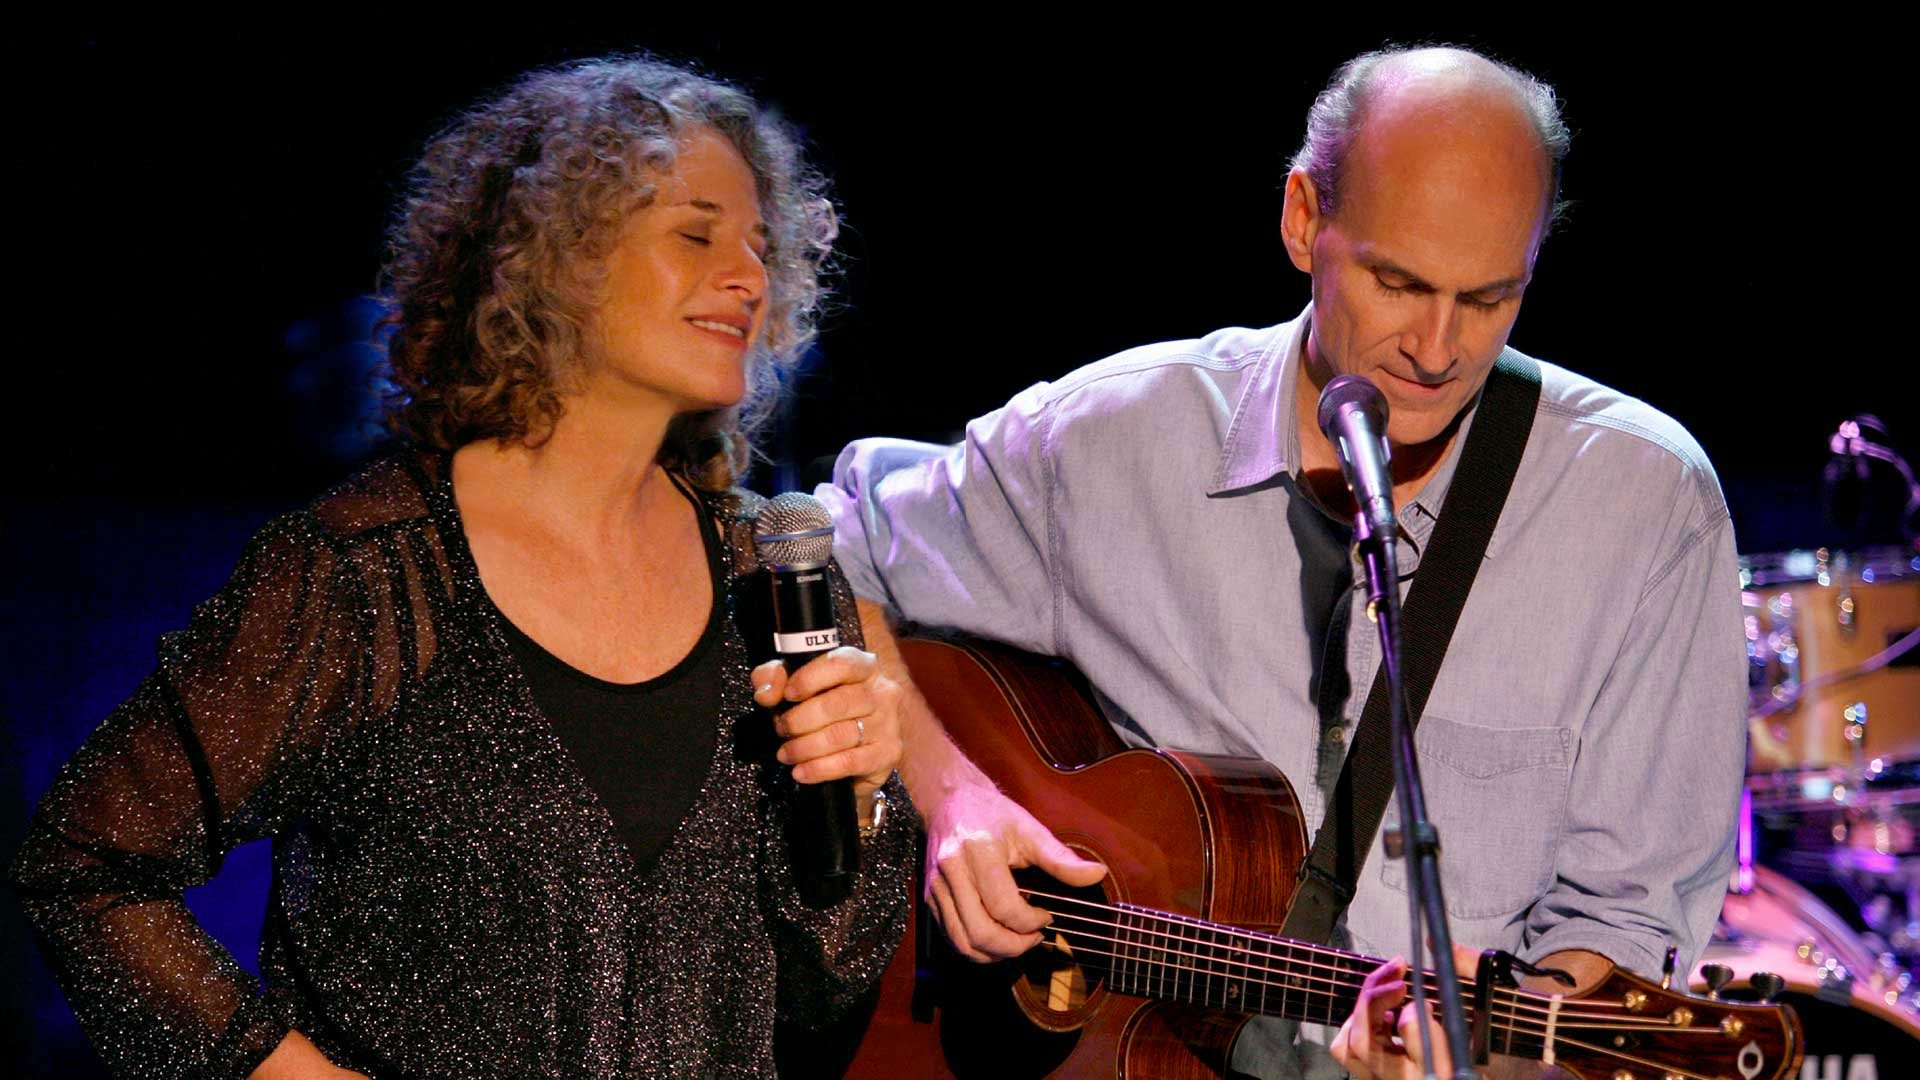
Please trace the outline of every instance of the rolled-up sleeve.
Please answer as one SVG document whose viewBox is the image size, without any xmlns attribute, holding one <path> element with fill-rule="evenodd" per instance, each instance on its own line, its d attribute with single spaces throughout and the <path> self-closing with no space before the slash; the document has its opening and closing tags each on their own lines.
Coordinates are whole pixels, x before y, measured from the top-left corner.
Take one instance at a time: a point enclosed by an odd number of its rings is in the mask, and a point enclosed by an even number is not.
<svg viewBox="0 0 1920 1080">
<path fill-rule="evenodd" d="M 963 442 L 947 447 L 888 439 L 863 439 L 850 444 L 837 460 L 833 483 L 816 489 L 836 525 L 835 553 L 858 597 L 889 606 L 909 620 L 983 634 L 1035 651 L 1059 654 L 1059 591 L 1051 545 L 1055 536 L 1048 452 L 1047 384 L 1039 384 L 1016 397 L 1009 405 L 969 423 Z"/>
<path fill-rule="evenodd" d="M 1564 949 L 1588 949 L 1645 975 L 1659 972 L 1667 946 L 1678 947 L 1680 971 L 1691 970 L 1711 932 L 1727 890 L 1745 754 L 1745 658 L 1733 536 L 1724 506 L 1715 506 L 1656 569 L 1638 600 L 1626 634 L 1579 741 L 1553 887 L 1530 911 L 1523 953 L 1533 959 Z"/>
</svg>

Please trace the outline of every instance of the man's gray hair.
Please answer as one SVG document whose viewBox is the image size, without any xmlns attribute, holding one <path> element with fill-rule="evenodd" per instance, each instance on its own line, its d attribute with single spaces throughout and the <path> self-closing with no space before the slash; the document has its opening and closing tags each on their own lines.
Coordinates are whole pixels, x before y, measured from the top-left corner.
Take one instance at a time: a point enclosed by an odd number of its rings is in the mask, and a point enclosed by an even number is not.
<svg viewBox="0 0 1920 1080">
<path fill-rule="evenodd" d="M 1303 170 L 1313 182 L 1321 213 L 1331 215 L 1337 209 L 1345 158 L 1360 129 L 1375 76 L 1385 62 L 1431 46 L 1409 47 L 1395 46 L 1358 55 L 1341 66 L 1309 109 L 1306 138 L 1290 163 L 1292 168 Z M 1503 74 L 1518 96 L 1533 123 L 1551 165 L 1549 227 L 1563 216 L 1566 206 L 1559 198 L 1562 164 L 1570 146 L 1570 133 L 1561 115 L 1558 98 L 1552 86 L 1511 65 L 1469 49 L 1445 46 L 1482 59 Z"/>
</svg>

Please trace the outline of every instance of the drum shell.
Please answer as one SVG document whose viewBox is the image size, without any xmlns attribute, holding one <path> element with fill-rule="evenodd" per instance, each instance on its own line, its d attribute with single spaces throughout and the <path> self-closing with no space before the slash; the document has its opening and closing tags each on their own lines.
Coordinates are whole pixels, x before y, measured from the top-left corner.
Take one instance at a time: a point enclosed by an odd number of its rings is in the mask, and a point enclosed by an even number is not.
<svg viewBox="0 0 1920 1080">
<path fill-rule="evenodd" d="M 1920 1057 L 1920 1015 L 1910 1007 L 1897 980 L 1879 969 L 1874 954 L 1835 912 L 1795 883 L 1766 867 L 1756 867 L 1753 890 L 1729 895 L 1722 913 L 1722 933 L 1707 947 L 1701 963 L 1726 965 L 1735 975 L 1721 995 L 1728 1000 L 1754 1001 L 1749 981 L 1756 972 L 1768 972 L 1784 978 L 1787 988 L 1774 1000 L 1793 1006 L 1800 1018 L 1807 1041 L 1805 1075 L 1817 1080 L 1861 1080 L 1909 1076 Z M 1691 981 L 1694 992 L 1705 993 L 1707 983 L 1697 969 Z"/>
<path fill-rule="evenodd" d="M 1760 772 L 1920 760 L 1920 665 L 1900 664 L 1801 693 L 1798 688 L 1820 677 L 1850 671 L 1920 625 L 1920 575 L 1901 551 L 1887 550 L 1809 560 L 1807 552 L 1752 556 L 1744 561 L 1746 619 L 1754 719 L 1751 742 L 1753 770 Z M 1858 748 L 1847 738 L 1848 708 L 1865 705 L 1864 739 Z M 1784 700 L 1793 703 L 1765 717 L 1757 715 Z M 1920 662 L 1920 649 L 1905 659 Z"/>
<path fill-rule="evenodd" d="M 1920 1020 L 1909 1010 L 1885 1003 L 1884 994 L 1859 983 L 1823 981 L 1815 967 L 1796 960 L 1796 947 L 1775 943 L 1736 945 L 1716 943 L 1707 949 L 1702 963 L 1719 963 L 1734 970 L 1734 981 L 1722 996 L 1728 1000 L 1753 1001 L 1756 996 L 1746 983 L 1755 972 L 1770 972 L 1786 979 L 1786 989 L 1772 1000 L 1793 1007 L 1801 1022 L 1807 1045 L 1802 1075 L 1819 1080 L 1883 1080 L 1910 1075 L 1920 1057 Z M 1697 973 L 1691 984 L 1695 993 L 1705 993 L 1706 983 Z"/>
</svg>

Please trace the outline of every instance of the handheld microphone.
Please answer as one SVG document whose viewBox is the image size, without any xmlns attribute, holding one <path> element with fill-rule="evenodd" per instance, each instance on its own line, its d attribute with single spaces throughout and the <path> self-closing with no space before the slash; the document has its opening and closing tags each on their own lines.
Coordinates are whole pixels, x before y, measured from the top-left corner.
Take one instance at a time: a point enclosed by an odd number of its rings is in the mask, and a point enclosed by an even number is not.
<svg viewBox="0 0 1920 1080">
<path fill-rule="evenodd" d="M 1388 404 L 1376 386 L 1363 376 L 1348 374 L 1331 379 L 1319 398 L 1317 415 L 1320 428 L 1335 448 L 1346 483 L 1357 507 L 1355 541 L 1363 547 L 1378 544 L 1391 551 L 1397 532 L 1386 432 Z"/>
<path fill-rule="evenodd" d="M 773 498 L 760 512 L 755 523 L 755 549 L 772 582 L 774 649 L 790 673 L 841 644 L 826 570 L 834 542 L 831 518 L 819 501 L 804 493 L 788 492 Z M 820 783 L 795 785 L 789 833 L 797 889 L 803 902 L 816 909 L 830 906 L 849 895 L 859 867 L 857 808 L 850 777 Z"/>
</svg>

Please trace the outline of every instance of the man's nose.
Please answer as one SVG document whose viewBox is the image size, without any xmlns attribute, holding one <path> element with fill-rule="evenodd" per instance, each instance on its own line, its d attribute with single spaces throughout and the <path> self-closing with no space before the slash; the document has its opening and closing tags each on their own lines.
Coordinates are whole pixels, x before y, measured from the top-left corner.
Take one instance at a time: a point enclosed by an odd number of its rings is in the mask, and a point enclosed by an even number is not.
<svg viewBox="0 0 1920 1080">
<path fill-rule="evenodd" d="M 1453 364 L 1457 350 L 1458 304 L 1452 297 L 1434 294 L 1424 307 L 1415 326 L 1411 328 L 1402 349 L 1413 362 L 1419 374 L 1436 377 L 1444 375 Z"/>
</svg>

